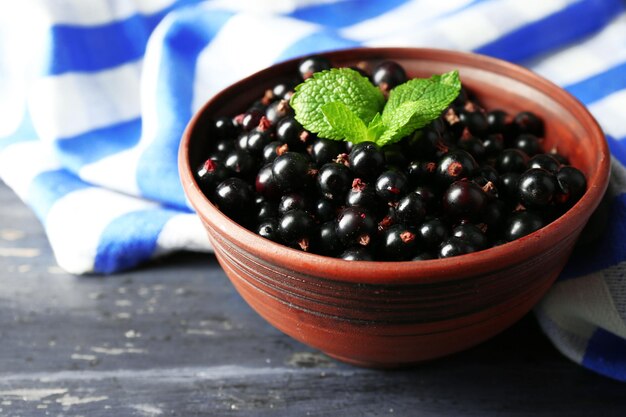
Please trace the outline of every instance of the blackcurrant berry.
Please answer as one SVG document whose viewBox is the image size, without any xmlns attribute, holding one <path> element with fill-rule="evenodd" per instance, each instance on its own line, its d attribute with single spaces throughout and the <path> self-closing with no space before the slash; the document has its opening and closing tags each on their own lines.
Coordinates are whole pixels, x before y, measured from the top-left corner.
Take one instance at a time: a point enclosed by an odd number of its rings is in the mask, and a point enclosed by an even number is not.
<svg viewBox="0 0 626 417">
<path fill-rule="evenodd" d="M 231 141 L 236 136 L 237 132 L 236 127 L 231 118 L 226 117 L 222 116 L 214 120 L 212 128 L 212 132 L 217 140 L 227 140 Z"/>
<path fill-rule="evenodd" d="M 373 71 L 372 76 L 373 84 L 380 87 L 384 91 L 389 91 L 398 85 L 407 81 L 407 76 L 403 67 L 394 61 L 384 61 L 376 66 Z"/>
<path fill-rule="evenodd" d="M 300 74 L 303 79 L 308 79 L 316 72 L 330 69 L 331 67 L 330 61 L 326 58 L 321 56 L 316 55 L 307 58 L 301 61 L 299 65 L 298 70 Z"/>
<path fill-rule="evenodd" d="M 448 258 L 474 252 L 478 249 L 470 243 L 458 237 L 453 236 L 446 239 L 442 244 L 439 250 L 439 258 Z"/>
<path fill-rule="evenodd" d="M 277 219 L 273 218 L 266 218 L 261 221 L 258 226 L 256 230 L 257 234 L 265 238 L 275 242 L 280 242 L 280 237 L 278 231 L 278 223 Z"/>
<path fill-rule="evenodd" d="M 561 165 L 557 159 L 550 154 L 539 154 L 534 156 L 529 160 L 528 164 L 528 168 L 541 168 L 556 174 L 560 168 Z"/>
<path fill-rule="evenodd" d="M 250 185 L 245 181 L 239 178 L 233 177 L 225 180 L 216 187 L 213 197 L 214 204 L 225 214 L 234 220 L 243 223 L 248 223 L 254 206 L 254 193 Z"/>
<path fill-rule="evenodd" d="M 457 181 L 450 185 L 443 195 L 442 204 L 444 212 L 450 219 L 457 220 L 472 220 L 478 218 L 487 203 L 487 196 L 481 187 L 475 183 L 470 181 Z"/>
<path fill-rule="evenodd" d="M 471 178 L 475 175 L 478 165 L 472 155 L 465 151 L 458 149 L 456 150 L 452 150 L 447 153 L 438 161 L 436 173 L 438 182 L 442 185 L 448 185 L 455 181 L 465 178 Z"/>
<path fill-rule="evenodd" d="M 527 211 L 518 211 L 520 212 L 515 212 L 506 220 L 504 231 L 504 238 L 508 241 L 512 241 L 520 238 L 538 230 L 544 226 L 544 222 L 541 216 L 533 212 Z"/>
<path fill-rule="evenodd" d="M 532 112 L 528 111 L 524 111 L 519 113 L 515 117 L 514 122 L 518 132 L 521 133 L 530 133 L 536 135 L 534 136 L 543 137 L 544 135 L 544 125 L 542 120 L 536 115 Z"/>
<path fill-rule="evenodd" d="M 486 249 L 489 245 L 489 240 L 481 228 L 474 224 L 470 223 L 465 223 L 455 227 L 452 231 L 452 235 L 461 239 L 469 243 L 473 246 L 478 250 Z"/>
<path fill-rule="evenodd" d="M 216 185 L 228 178 L 231 174 L 227 168 L 219 161 L 208 159 L 196 170 L 196 178 L 199 186 L 205 195 L 210 195 L 214 190 Z"/>
<path fill-rule="evenodd" d="M 533 168 L 524 172 L 520 177 L 518 183 L 518 189 L 520 200 L 525 207 L 530 208 L 535 208 L 539 209 L 548 206 L 553 200 L 557 187 L 557 178 L 550 172 L 541 168 Z"/>
<path fill-rule="evenodd" d="M 449 230 L 446 224 L 440 219 L 434 218 L 424 222 L 417 230 L 420 240 L 426 249 L 431 250 L 438 249 L 444 240 L 448 238 L 449 234 Z"/>
<path fill-rule="evenodd" d="M 280 218 L 278 231 L 282 240 L 291 246 L 299 248 L 304 251 L 308 251 L 310 244 L 312 234 L 314 230 L 314 222 L 311 216 L 305 210 L 295 209 L 286 213 Z"/>
<path fill-rule="evenodd" d="M 310 181 L 315 176 L 315 172 L 311 167 L 308 158 L 301 153 L 291 152 L 286 152 L 275 159 L 272 163 L 272 171 L 275 183 L 283 193 L 287 192 L 300 190 L 306 187 Z"/>
<path fill-rule="evenodd" d="M 323 165 L 319 170 L 317 178 L 318 188 L 324 197 L 331 200 L 339 201 L 343 201 L 351 186 L 353 180 L 351 172 L 349 168 L 342 164 L 332 162 Z"/>
<path fill-rule="evenodd" d="M 375 186 L 376 188 L 376 193 L 381 200 L 387 202 L 397 202 L 405 195 L 408 190 L 408 181 L 406 177 L 402 172 L 391 170 L 382 173 L 376 180 Z"/>
<path fill-rule="evenodd" d="M 558 172 L 556 176 L 558 183 L 558 194 L 557 198 L 559 203 L 568 205 L 572 205 L 578 201 L 582 197 L 586 190 L 587 186 L 586 179 L 583 173 L 575 167 L 569 166 L 563 166 Z"/>
<path fill-rule="evenodd" d="M 341 259 L 349 261 L 374 261 L 373 257 L 367 249 L 363 247 L 352 247 L 344 251 L 340 256 Z"/>
<path fill-rule="evenodd" d="M 500 155 L 497 157 L 495 166 L 499 173 L 504 174 L 502 173 L 514 172 L 521 173 L 526 170 L 529 159 L 528 155 L 524 151 L 517 149 L 513 148 L 509 148 L 502 151 Z"/>
<path fill-rule="evenodd" d="M 426 214 L 426 204 L 421 196 L 415 193 L 409 193 L 399 200 L 396 210 L 396 215 L 399 221 L 409 226 L 418 226 L 423 220 Z"/>
<path fill-rule="evenodd" d="M 402 225 L 395 225 L 387 229 L 383 234 L 381 248 L 384 259 L 396 261 L 407 260 L 417 251 L 418 241 L 415 233 Z"/>
<path fill-rule="evenodd" d="M 358 245 L 365 246 L 369 245 L 376 231 L 377 227 L 374 217 L 365 209 L 358 207 L 347 207 L 342 210 L 338 216 L 336 226 L 336 232 L 339 239 L 347 246 Z"/>
<path fill-rule="evenodd" d="M 365 180 L 369 180 L 377 177 L 383 170 L 385 163 L 384 153 L 379 146 L 372 142 L 362 142 L 355 145 L 352 149 L 349 155 L 350 166 L 356 177 L 362 178 Z"/>
<path fill-rule="evenodd" d="M 341 142 L 322 138 L 315 138 L 312 143 L 310 147 L 310 154 L 313 160 L 320 166 L 326 163 L 333 161 L 339 154 L 344 152 L 344 148 Z"/>
<path fill-rule="evenodd" d="M 513 147 L 524 151 L 527 155 L 532 157 L 541 152 L 541 145 L 539 139 L 535 135 L 528 133 L 523 133 L 516 138 L 514 142 Z"/>
</svg>

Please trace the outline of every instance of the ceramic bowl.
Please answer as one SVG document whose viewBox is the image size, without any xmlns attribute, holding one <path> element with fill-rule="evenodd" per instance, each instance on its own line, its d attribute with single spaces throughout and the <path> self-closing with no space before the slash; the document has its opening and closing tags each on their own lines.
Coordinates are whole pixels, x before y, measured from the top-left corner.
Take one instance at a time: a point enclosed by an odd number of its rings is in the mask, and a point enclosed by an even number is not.
<svg viewBox="0 0 626 417">
<path fill-rule="evenodd" d="M 353 262 L 301 252 L 266 240 L 240 226 L 221 213 L 202 193 L 194 179 L 192 168 L 198 166 L 207 153 L 209 120 L 218 116 L 239 114 L 279 80 L 291 78 L 297 71 L 297 59 L 275 65 L 240 81 L 216 95 L 200 109 L 190 122 L 182 139 L 179 155 L 179 170 L 185 192 L 203 222 L 219 262 L 241 296 L 272 325 L 296 339 L 342 361 L 369 367 L 399 367 L 443 356 L 469 348 L 497 334 L 525 315 L 549 289 L 566 263 L 582 229 L 599 203 L 608 183 L 610 157 L 602 131 L 585 107 L 566 91 L 524 68 L 499 60 L 475 54 L 429 49 L 373 48 L 346 50 L 325 54 L 335 66 L 351 66 L 363 60 L 373 65 L 383 60 L 394 60 L 403 65 L 410 77 L 423 77 L 458 69 L 464 85 L 474 92 L 487 108 L 500 108 L 512 113 L 528 109 L 542 116 L 546 124 L 545 149 L 556 148 L 587 176 L 589 190 L 575 206 L 551 224 L 521 239 L 483 251 L 446 259 L 410 262 Z"/>
</svg>

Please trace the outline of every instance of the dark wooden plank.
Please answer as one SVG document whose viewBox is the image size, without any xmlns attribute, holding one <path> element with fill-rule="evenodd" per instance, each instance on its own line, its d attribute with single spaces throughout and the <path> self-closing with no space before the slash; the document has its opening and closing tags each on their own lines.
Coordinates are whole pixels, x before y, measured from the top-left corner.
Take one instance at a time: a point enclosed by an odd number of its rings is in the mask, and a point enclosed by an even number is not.
<svg viewBox="0 0 626 417">
<path fill-rule="evenodd" d="M 99 416 L 338 416 L 418 415 L 423 416 L 626 416 L 626 385 L 592 374 L 562 357 L 543 336 L 531 315 L 495 339 L 466 352 L 406 370 L 386 372 L 356 368 L 335 361 L 287 337 L 264 322 L 239 297 L 214 259 L 209 255 L 180 254 L 127 273 L 106 277 L 76 277 L 63 273 L 56 265 L 40 225 L 4 185 L 0 186 L 0 308 L 0 416 L 70 415 Z"/>
</svg>

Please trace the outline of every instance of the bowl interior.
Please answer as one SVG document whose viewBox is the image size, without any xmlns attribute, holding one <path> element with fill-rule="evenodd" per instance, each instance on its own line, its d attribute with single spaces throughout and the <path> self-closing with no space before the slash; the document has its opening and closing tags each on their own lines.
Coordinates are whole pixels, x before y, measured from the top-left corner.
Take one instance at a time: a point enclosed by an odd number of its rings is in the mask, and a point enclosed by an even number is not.
<svg viewBox="0 0 626 417">
<path fill-rule="evenodd" d="M 477 274 L 486 271 L 507 260 L 522 257 L 532 257 L 571 233 L 578 233 L 600 201 L 608 183 L 609 153 L 602 131 L 584 106 L 568 93 L 550 82 L 523 68 L 506 62 L 474 54 L 429 49 L 377 48 L 348 50 L 325 54 L 335 67 L 350 66 L 363 61 L 372 66 L 389 58 L 402 64 L 410 77 L 426 77 L 458 68 L 463 84 L 473 92 L 488 109 L 499 108 L 513 114 L 527 109 L 541 115 L 546 125 L 544 150 L 556 149 L 586 174 L 589 187 L 585 195 L 568 213 L 542 229 L 521 239 L 487 250 L 453 258 L 418 262 L 349 262 L 301 252 L 267 241 L 235 224 L 218 211 L 202 194 L 194 181 L 191 168 L 199 165 L 207 154 L 210 141 L 207 121 L 218 116 L 232 116 L 242 112 L 257 98 L 279 81 L 292 78 L 297 70 L 298 58 L 271 67 L 242 80 L 219 93 L 204 106 L 191 121 L 181 144 L 180 161 L 181 178 L 187 194 L 206 225 L 252 253 L 264 252 L 263 257 L 270 263 L 275 262 L 300 271 L 305 271 L 321 267 L 331 271 L 332 279 L 366 283 L 395 282 L 413 282 L 417 279 L 440 279 L 458 276 L 460 270 L 471 269 Z"/>
</svg>

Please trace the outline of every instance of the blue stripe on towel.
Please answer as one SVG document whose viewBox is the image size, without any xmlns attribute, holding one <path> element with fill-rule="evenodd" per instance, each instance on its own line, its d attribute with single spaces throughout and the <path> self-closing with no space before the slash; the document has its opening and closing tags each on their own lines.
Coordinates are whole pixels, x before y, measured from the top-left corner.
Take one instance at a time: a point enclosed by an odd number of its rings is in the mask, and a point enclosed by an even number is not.
<svg viewBox="0 0 626 417">
<path fill-rule="evenodd" d="M 601 328 L 597 328 L 589 340 L 582 363 L 585 366 L 606 376 L 622 381 L 626 381 L 626 339 L 616 335 Z"/>
<path fill-rule="evenodd" d="M 512 32 L 504 35 L 494 41 L 475 49 L 476 52 L 515 62 L 519 62 L 549 51 L 555 48 L 562 47 L 583 37 L 591 34 L 600 29 L 626 8 L 623 0 L 580 0 L 561 10 L 535 22 L 531 22 Z"/>
<path fill-rule="evenodd" d="M 94 272 L 107 274 L 131 268 L 149 259 L 154 253 L 159 235 L 167 221 L 178 213 L 172 210 L 160 209 L 154 209 L 130 212 L 115 219 L 105 228 L 101 234 L 94 263 Z"/>
<path fill-rule="evenodd" d="M 150 35 L 153 30 L 166 14 L 183 5 L 196 3 L 200 0 L 181 0 L 160 11 L 148 15 L 136 14 L 122 20 L 95 26 L 60 24 L 52 26 L 47 42 L 50 47 L 48 51 L 48 59 L 42 73 L 49 75 L 57 75 L 69 72 L 94 72 L 113 67 L 142 58 Z"/>
<path fill-rule="evenodd" d="M 63 164 L 74 171 L 78 171 L 83 165 L 98 161 L 98 160 L 130 148 L 140 140 L 142 123 L 140 118 L 130 120 L 111 125 L 69 138 L 59 139 L 53 143 L 58 151 L 58 157 Z"/>
<path fill-rule="evenodd" d="M 359 0 L 350 0 L 327 4 L 320 4 L 297 9 L 290 14 L 291 17 L 305 21 L 315 23 L 334 28 L 340 28 L 356 24 L 365 20 L 377 17 L 382 14 L 387 13 L 400 6 L 410 1 L 408 0 L 393 0 L 381 1 Z"/>
<path fill-rule="evenodd" d="M 169 203 L 186 210 L 186 199 L 180 185 L 177 168 L 177 158 L 179 139 L 192 115 L 193 90 L 197 58 L 200 53 L 211 41 L 220 29 L 232 15 L 232 13 L 216 11 L 199 11 L 195 9 L 187 9 L 179 13 L 173 23 L 168 29 L 164 41 L 161 64 L 158 70 L 157 95 L 160 99 L 157 105 L 157 119 L 159 124 L 156 136 L 140 158 L 137 169 L 137 182 L 143 196 Z"/>
<path fill-rule="evenodd" d="M 61 198 L 72 192 L 91 187 L 90 185 L 82 181 L 77 177 L 65 169 L 57 169 L 59 170 L 46 171 L 41 173 L 35 177 L 31 183 L 26 197 L 26 201 L 31 207 L 42 223 L 46 224 L 46 218 L 51 207 Z"/>
<path fill-rule="evenodd" d="M 626 63 L 622 63 L 599 74 L 594 75 L 577 83 L 567 86 L 566 89 L 584 103 L 590 104 L 603 98 L 617 91 L 626 89 Z M 620 159 L 623 161 L 626 163 L 626 159 Z"/>
</svg>

